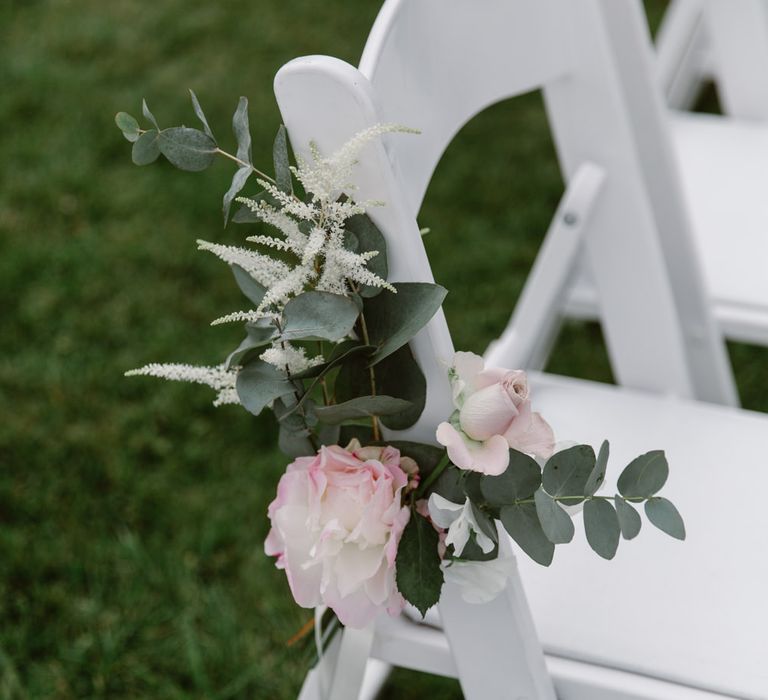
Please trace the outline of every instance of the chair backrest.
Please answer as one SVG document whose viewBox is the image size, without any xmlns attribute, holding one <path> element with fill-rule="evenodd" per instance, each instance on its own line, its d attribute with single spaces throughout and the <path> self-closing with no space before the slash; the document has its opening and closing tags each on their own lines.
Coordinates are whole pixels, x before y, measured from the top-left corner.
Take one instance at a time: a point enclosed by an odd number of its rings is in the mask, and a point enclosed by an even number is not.
<svg viewBox="0 0 768 700">
<path fill-rule="evenodd" d="M 657 38 L 659 75 L 671 106 L 684 109 L 692 106 L 703 81 L 711 78 L 716 84 L 722 108 L 725 114 L 733 117 L 764 120 L 768 118 L 768 81 L 765 77 L 768 66 L 768 2 L 762 0 L 672 0 L 666 12 Z"/>
<path fill-rule="evenodd" d="M 495 101 L 542 87 L 564 177 L 567 182 L 585 160 L 594 161 L 608 172 L 603 194 L 595 209 L 585 248 L 600 296 L 605 337 L 616 377 L 623 385 L 722 402 L 733 402 L 733 390 L 722 340 L 715 330 L 705 298 L 664 124 L 661 100 L 653 86 L 649 39 L 638 2 L 627 0 L 387 0 L 381 10 L 365 50 L 360 71 L 322 57 L 300 59 L 285 66 L 276 76 L 276 93 L 293 142 L 298 149 L 312 137 L 329 151 L 355 131 L 373 122 L 396 122 L 422 129 L 422 136 L 387 138 L 387 160 L 381 162 L 392 178 L 392 193 L 364 192 L 368 196 L 388 201 L 387 211 L 374 213 L 386 231 L 389 216 L 396 208 L 410 224 L 392 229 L 394 249 L 412 250 L 408 278 L 432 278 L 414 220 L 434 167 L 455 133 L 475 114 Z M 448 338 L 443 319 L 437 318 L 426 333 Z M 354 119 L 343 112 L 346 103 L 353 103 L 359 114 Z M 435 349 L 444 362 L 447 346 Z M 301 92 L 301 106 L 291 102 Z"/>
</svg>

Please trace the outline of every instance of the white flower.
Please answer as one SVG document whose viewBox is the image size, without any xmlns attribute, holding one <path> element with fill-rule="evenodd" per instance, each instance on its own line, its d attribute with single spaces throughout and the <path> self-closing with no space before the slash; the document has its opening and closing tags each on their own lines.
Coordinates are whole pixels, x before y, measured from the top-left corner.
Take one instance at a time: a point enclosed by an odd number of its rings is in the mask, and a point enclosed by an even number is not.
<svg viewBox="0 0 768 700">
<path fill-rule="evenodd" d="M 274 366 L 281 371 L 286 371 L 291 374 L 298 374 L 310 368 L 318 365 L 324 363 L 324 358 L 321 354 L 311 358 L 307 358 L 305 349 L 301 347 L 296 347 L 286 341 L 285 343 L 274 345 L 265 351 L 260 355 L 260 359 Z"/>
<path fill-rule="evenodd" d="M 455 555 L 460 557 L 469 539 L 470 535 L 473 531 L 478 545 L 485 554 L 492 551 L 495 545 L 493 541 L 480 528 L 474 515 L 471 502 L 468 497 L 463 505 L 454 503 L 435 493 L 431 493 L 428 503 L 429 513 L 433 523 L 443 529 L 447 529 L 445 545 L 453 545 Z"/>
<path fill-rule="evenodd" d="M 125 376 L 150 376 L 175 381 L 183 381 L 207 385 L 218 392 L 213 406 L 240 403 L 236 390 L 236 380 L 240 367 L 235 367 L 228 369 L 223 365 L 212 367 L 173 363 L 174 364 L 164 364 L 152 363 L 143 367 L 125 372 Z"/>
<path fill-rule="evenodd" d="M 459 587 L 462 598 L 470 604 L 480 604 L 489 602 L 497 597 L 505 588 L 509 579 L 516 572 L 516 562 L 513 556 L 506 556 L 487 561 L 444 561 L 442 565 L 444 573 L 445 582 Z"/>
</svg>

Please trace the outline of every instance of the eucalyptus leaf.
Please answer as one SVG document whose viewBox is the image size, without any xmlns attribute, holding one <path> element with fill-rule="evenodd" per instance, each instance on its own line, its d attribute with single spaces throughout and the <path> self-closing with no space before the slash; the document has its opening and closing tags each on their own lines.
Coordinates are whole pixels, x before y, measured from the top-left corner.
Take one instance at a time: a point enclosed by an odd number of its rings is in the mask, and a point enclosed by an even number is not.
<svg viewBox="0 0 768 700">
<path fill-rule="evenodd" d="M 620 526 L 616 511 L 609 501 L 599 498 L 594 498 L 585 502 L 583 513 L 584 523 L 587 540 L 592 549 L 600 556 L 609 560 L 614 557 L 619 543 L 620 533 Z"/>
<path fill-rule="evenodd" d="M 358 310 L 354 302 L 344 296 L 327 292 L 308 291 L 292 299 L 284 306 L 282 339 L 287 340 L 324 340 L 337 341 L 348 335 L 353 328 L 358 317 Z"/>
<path fill-rule="evenodd" d="M 511 504 L 518 500 L 531 498 L 541 484 L 541 469 L 535 460 L 526 454 L 513 449 L 509 451 L 510 462 L 506 470 L 500 476 L 482 476 L 480 486 L 483 496 L 489 503 L 499 506 Z"/>
<path fill-rule="evenodd" d="M 646 501 L 645 506 L 645 511 L 646 515 L 652 524 L 667 534 L 679 540 L 685 540 L 686 536 L 685 526 L 682 518 L 676 508 L 669 500 L 659 497 L 655 497 Z"/>
<path fill-rule="evenodd" d="M 158 142 L 159 133 L 153 129 L 145 132 L 133 143 L 132 152 L 132 161 L 137 165 L 141 166 L 149 164 L 155 161 L 159 157 L 160 153 Z"/>
<path fill-rule="evenodd" d="M 239 168 L 234 174 L 228 191 L 224 194 L 222 208 L 225 227 L 228 220 L 231 204 L 233 200 L 243 188 L 250 175 L 254 172 L 252 166 L 245 166 Z"/>
<path fill-rule="evenodd" d="M 668 477 L 668 465 L 664 451 L 660 450 L 654 450 L 640 456 L 635 459 L 624 469 L 617 482 L 618 490 L 625 498 L 636 499 L 646 499 L 656 494 L 664 485 Z"/>
<path fill-rule="evenodd" d="M 453 503 L 463 504 L 466 498 L 463 487 L 463 472 L 451 464 L 444 470 L 432 485 L 430 489 L 430 493 L 437 493 Z"/>
<path fill-rule="evenodd" d="M 609 454 L 609 445 L 608 441 L 603 441 L 599 450 L 594 467 L 587 480 L 584 491 L 584 495 L 593 496 L 603 483 L 605 479 Z"/>
<path fill-rule="evenodd" d="M 553 560 L 555 545 L 546 537 L 537 514 L 535 505 L 530 503 L 507 505 L 501 508 L 500 515 L 501 522 L 508 533 L 529 557 L 543 566 L 549 566 Z"/>
<path fill-rule="evenodd" d="M 423 617 L 427 610 L 438 603 L 443 585 L 443 573 L 440 566 L 441 562 L 438 550 L 439 539 L 437 532 L 428 520 L 412 511 L 410 519 L 404 530 L 397 552 L 396 561 L 396 580 L 397 588 L 407 601 L 419 610 Z"/>
<path fill-rule="evenodd" d="M 258 307 L 267 289 L 259 283 L 244 269 L 235 263 L 230 265 L 233 272 L 237 285 L 245 296 L 253 303 L 255 307 Z"/>
<path fill-rule="evenodd" d="M 230 367 L 243 364 L 248 355 L 253 351 L 262 347 L 270 342 L 277 335 L 277 329 L 265 319 L 261 319 L 256 323 L 248 323 L 246 326 L 246 337 L 240 344 L 228 357 L 226 361 L 226 366 Z"/>
<path fill-rule="evenodd" d="M 382 423 L 388 428 L 394 430 L 403 430 L 412 426 L 419 418 L 423 411 L 426 399 L 426 380 L 408 345 L 405 345 L 379 363 L 374 371 L 378 394 L 388 395 L 408 401 L 411 407 L 400 413 L 382 417 Z M 366 374 L 369 369 L 365 368 Z"/>
<path fill-rule="evenodd" d="M 249 164 L 252 164 L 251 147 L 251 137 L 249 128 L 248 109 L 248 101 L 246 97 L 241 96 L 239 100 L 238 106 L 233 116 L 233 131 L 237 141 L 238 146 L 236 156 L 238 159 Z"/>
<path fill-rule="evenodd" d="M 550 495 L 540 488 L 534 495 L 536 511 L 543 530 L 547 538 L 554 544 L 561 544 L 571 542 L 575 533 L 575 529 L 572 520 L 566 512 Z"/>
<path fill-rule="evenodd" d="M 310 432 L 303 417 L 297 413 L 291 413 L 296 402 L 295 398 L 289 395 L 281 399 L 276 399 L 273 407 L 275 414 L 279 421 L 278 445 L 281 451 L 289 457 L 311 456 L 316 454 L 316 450 L 310 438 Z"/>
<path fill-rule="evenodd" d="M 295 388 L 274 366 L 259 360 L 250 363 L 239 372 L 236 381 L 236 390 L 241 403 L 250 412 L 257 416 L 269 404 L 276 399 L 293 393 Z"/>
<path fill-rule="evenodd" d="M 397 293 L 384 293 L 365 300 L 365 315 L 371 344 L 377 345 L 378 349 L 372 359 L 372 364 L 379 362 L 407 343 L 437 312 L 447 292 L 443 287 L 429 283 L 394 283 Z"/>
<path fill-rule="evenodd" d="M 622 536 L 625 540 L 630 540 L 637 536 L 641 529 L 642 521 L 640 516 L 634 508 L 618 495 L 614 497 L 614 502 Z"/>
<path fill-rule="evenodd" d="M 192 89 L 189 90 L 194 111 L 203 126 L 204 132 L 214 141 L 216 140 L 196 95 Z"/>
<path fill-rule="evenodd" d="M 387 396 L 363 396 L 338 404 L 327 406 L 321 406 L 316 409 L 318 419 L 322 422 L 332 424 L 338 424 L 348 420 L 385 415 L 401 412 L 409 407 L 409 403 L 400 399 Z"/>
<path fill-rule="evenodd" d="M 293 190 L 292 175 L 291 176 L 287 139 L 287 132 L 285 126 L 281 124 L 276 135 L 273 145 L 273 160 L 275 172 L 275 181 L 278 188 L 287 194 L 292 194 Z"/>
<path fill-rule="evenodd" d="M 147 103 L 144 98 L 142 101 L 142 112 L 144 117 L 153 124 L 153 125 L 158 132 L 161 131 L 157 121 L 152 113 L 149 109 Z"/>
<path fill-rule="evenodd" d="M 594 451 L 590 445 L 576 445 L 576 446 L 563 450 L 552 455 L 545 465 L 542 476 L 542 484 L 544 488 L 551 496 L 555 498 L 580 496 L 585 493 L 586 487 L 595 466 L 596 460 Z M 581 498 L 568 498 L 568 505 L 574 505 L 584 500 Z"/>
<path fill-rule="evenodd" d="M 195 172 L 207 169 L 213 162 L 216 156 L 217 148 L 216 142 L 204 132 L 197 129 L 182 126 L 169 128 L 160 132 L 158 143 L 161 152 L 174 166 L 182 170 Z"/>
<path fill-rule="evenodd" d="M 355 242 L 355 248 L 354 252 L 361 253 L 376 251 L 378 254 L 367 262 L 367 268 L 382 279 L 386 280 L 388 275 L 387 247 L 385 238 L 367 214 L 359 214 L 351 217 L 345 222 L 345 228 L 347 233 L 351 234 Z M 368 285 L 362 285 L 359 292 L 362 297 L 373 297 L 382 292 L 382 288 Z"/>
<path fill-rule="evenodd" d="M 133 142 L 137 141 L 140 135 L 140 129 L 137 120 L 132 116 L 124 112 L 118 112 L 115 117 L 116 124 L 123 134 L 123 135 L 129 142 Z"/>
</svg>

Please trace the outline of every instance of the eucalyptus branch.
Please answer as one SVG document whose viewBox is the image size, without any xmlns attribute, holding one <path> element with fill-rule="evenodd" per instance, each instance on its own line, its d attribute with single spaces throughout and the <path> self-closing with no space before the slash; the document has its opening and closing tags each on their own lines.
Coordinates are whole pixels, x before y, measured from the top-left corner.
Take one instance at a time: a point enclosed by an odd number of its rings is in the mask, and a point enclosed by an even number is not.
<svg viewBox="0 0 768 700">
<path fill-rule="evenodd" d="M 250 167 L 254 173 L 261 178 L 268 181 L 273 184 L 276 184 L 274 179 L 253 166 L 253 164 L 246 162 L 231 154 L 217 147 L 215 152 L 235 162 L 241 167 Z"/>
</svg>

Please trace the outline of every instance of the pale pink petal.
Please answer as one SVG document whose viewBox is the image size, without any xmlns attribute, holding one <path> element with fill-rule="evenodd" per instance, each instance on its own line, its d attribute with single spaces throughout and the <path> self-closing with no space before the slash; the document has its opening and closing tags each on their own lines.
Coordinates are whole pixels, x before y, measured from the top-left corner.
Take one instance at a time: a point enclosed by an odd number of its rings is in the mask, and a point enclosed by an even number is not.
<svg viewBox="0 0 768 700">
<path fill-rule="evenodd" d="M 470 438 L 479 441 L 486 440 L 494 435 L 502 435 L 509 428 L 510 424 L 518 415 L 518 410 L 509 394 L 502 385 L 497 383 L 475 392 L 465 400 L 460 411 L 459 419 L 462 431 Z"/>
<path fill-rule="evenodd" d="M 520 416 L 514 420 L 504 435 L 510 447 L 522 452 L 548 458 L 553 453 L 555 440 L 552 429 L 539 413 L 535 413 L 530 410 L 530 402 L 526 402 L 520 408 Z"/>
</svg>

